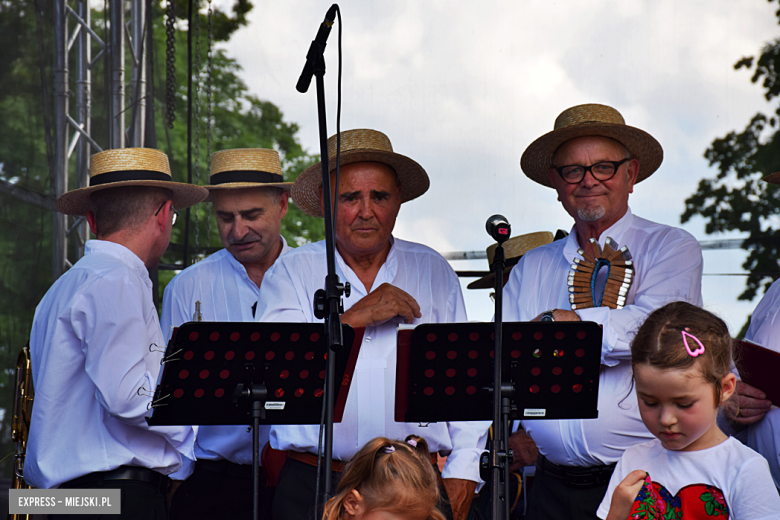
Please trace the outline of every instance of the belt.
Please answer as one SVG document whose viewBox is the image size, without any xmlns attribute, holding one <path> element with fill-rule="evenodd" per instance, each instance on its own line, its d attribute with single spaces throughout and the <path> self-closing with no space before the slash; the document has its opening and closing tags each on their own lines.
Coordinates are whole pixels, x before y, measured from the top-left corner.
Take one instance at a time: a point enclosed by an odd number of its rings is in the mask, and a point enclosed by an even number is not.
<svg viewBox="0 0 780 520">
<path fill-rule="evenodd" d="M 195 469 L 208 471 L 218 473 L 228 477 L 238 478 L 251 481 L 253 477 L 252 464 L 238 464 L 224 459 L 220 460 L 204 460 L 200 459 L 196 461 Z M 261 479 L 264 473 L 261 470 Z"/>
<path fill-rule="evenodd" d="M 288 458 L 302 462 L 308 465 L 316 467 L 318 464 L 318 456 L 305 452 L 297 452 L 299 451 L 288 450 L 287 453 Z M 339 473 L 343 472 L 346 465 L 344 461 L 334 459 L 332 462 L 332 471 Z M 431 453 L 430 456 L 432 465 L 438 465 L 438 458 L 436 453 Z"/>
<path fill-rule="evenodd" d="M 64 483 L 59 486 L 61 488 L 75 488 L 87 485 L 101 484 L 106 481 L 137 481 L 146 483 L 152 485 L 158 492 L 167 493 L 170 485 L 170 480 L 168 476 L 147 468 L 134 466 L 125 466 L 123 465 L 113 470 L 105 472 L 93 472 L 71 480 Z"/>
<path fill-rule="evenodd" d="M 616 466 L 616 464 L 602 466 L 584 467 L 558 465 L 551 462 L 542 455 L 539 454 L 536 464 L 536 474 L 564 481 L 568 485 L 572 487 L 587 488 L 597 487 L 608 484 Z"/>
</svg>

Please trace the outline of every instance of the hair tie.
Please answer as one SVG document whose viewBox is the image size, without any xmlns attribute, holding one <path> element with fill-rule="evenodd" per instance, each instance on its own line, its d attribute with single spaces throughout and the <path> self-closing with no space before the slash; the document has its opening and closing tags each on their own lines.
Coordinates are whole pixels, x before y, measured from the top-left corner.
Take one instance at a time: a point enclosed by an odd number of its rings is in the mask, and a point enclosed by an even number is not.
<svg viewBox="0 0 780 520">
<path fill-rule="evenodd" d="M 697 337 L 693 335 L 686 331 L 690 330 L 687 326 L 685 330 L 681 331 L 682 336 L 685 348 L 688 354 L 692 357 L 696 357 L 705 352 L 705 348 L 701 341 Z M 687 341 L 687 337 L 692 338 L 700 347 L 692 351 Z"/>
<path fill-rule="evenodd" d="M 395 447 L 391 445 L 383 448 L 384 453 L 389 454 L 393 453 L 395 451 Z"/>
<path fill-rule="evenodd" d="M 409 439 L 410 440 L 406 441 L 407 443 L 407 444 L 411 445 L 411 446 L 416 448 L 417 446 L 417 441 L 413 439 Z"/>
</svg>

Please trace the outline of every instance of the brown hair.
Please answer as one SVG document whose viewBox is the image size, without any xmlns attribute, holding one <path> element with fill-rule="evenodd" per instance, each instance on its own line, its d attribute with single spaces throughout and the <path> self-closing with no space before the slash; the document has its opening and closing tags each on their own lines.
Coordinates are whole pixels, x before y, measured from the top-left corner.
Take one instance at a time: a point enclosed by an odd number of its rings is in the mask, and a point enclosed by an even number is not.
<svg viewBox="0 0 780 520">
<path fill-rule="evenodd" d="M 678 301 L 666 305 L 651 313 L 639 329 L 631 347 L 631 360 L 632 366 L 644 364 L 661 369 L 679 369 L 684 370 L 696 366 L 706 381 L 714 385 L 716 405 L 721 402 L 721 380 L 731 371 L 733 356 L 733 340 L 725 323 L 717 316 L 699 307 L 683 301 Z M 684 345 L 682 331 L 698 338 L 705 347 L 704 352 L 696 357 L 690 356 Z M 688 344 L 692 350 L 698 349 L 698 344 L 689 337 Z"/>
<path fill-rule="evenodd" d="M 142 186 L 126 186 L 124 187 L 107 189 L 94 192 L 90 195 L 92 206 L 96 221 L 97 235 L 105 237 L 120 231 L 136 229 L 148 219 L 162 203 L 172 198 L 172 192 L 165 188 Z"/>
<path fill-rule="evenodd" d="M 404 441 L 392 440 L 382 437 L 375 438 L 367 443 L 352 458 L 348 464 L 334 496 L 325 505 L 323 520 L 340 520 L 344 515 L 344 501 L 354 488 L 361 494 L 367 511 L 381 509 L 391 511 L 407 511 L 412 510 L 429 511 L 427 519 L 432 520 L 445 520 L 444 516 L 438 509 L 439 491 L 437 477 L 431 463 L 427 442 L 421 437 L 411 435 Z"/>
</svg>

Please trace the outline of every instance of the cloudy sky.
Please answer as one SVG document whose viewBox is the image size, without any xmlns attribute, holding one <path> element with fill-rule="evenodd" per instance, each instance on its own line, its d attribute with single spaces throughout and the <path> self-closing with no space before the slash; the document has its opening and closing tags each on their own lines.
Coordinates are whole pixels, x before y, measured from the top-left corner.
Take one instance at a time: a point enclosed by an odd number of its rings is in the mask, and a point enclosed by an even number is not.
<svg viewBox="0 0 780 520">
<path fill-rule="evenodd" d="M 756 111 L 768 109 L 760 87 L 749 82 L 750 72 L 733 70 L 733 64 L 743 56 L 756 54 L 763 45 L 780 35 L 774 11 L 778 4 L 760 0 L 522 0 L 427 0 L 345 0 L 339 3 L 343 20 L 343 95 L 342 130 L 367 127 L 381 130 L 389 136 L 396 151 L 412 157 L 425 167 L 432 181 L 429 193 L 403 206 L 395 232 L 398 237 L 424 243 L 441 252 L 484 250 L 490 243 L 483 222 L 495 212 L 508 216 L 515 235 L 542 230 L 570 229 L 572 222 L 550 190 L 528 180 L 519 168 L 519 157 L 530 142 L 552 128 L 555 117 L 568 106 L 595 101 L 616 107 L 630 124 L 652 133 L 664 146 L 665 160 L 659 171 L 637 186 L 629 202 L 636 215 L 679 227 L 684 199 L 693 193 L 700 178 L 714 174 L 702 154 L 711 141 L 731 130 L 742 129 Z M 309 45 L 331 2 L 311 0 L 256 1 L 247 27 L 240 30 L 226 46 L 228 54 L 238 59 L 251 92 L 280 106 L 287 120 L 300 124 L 300 141 L 311 153 L 319 152 L 314 87 L 305 96 L 294 89 Z M 705 251 L 704 299 L 707 307 L 725 317 L 735 334 L 756 303 L 736 302 L 744 286 L 744 277 L 710 275 L 718 273 L 741 273 L 744 254 L 739 251 Z M 329 135 L 335 132 L 338 23 L 332 31 L 326 52 Z M 487 291 L 465 291 L 470 319 L 489 319 L 493 310 Z M 706 236 L 702 219 L 682 226 L 702 241 L 735 236 Z M 457 270 L 487 269 L 487 261 L 452 261 Z M 232 4 L 232 0 L 214 0 L 219 5 Z"/>
</svg>

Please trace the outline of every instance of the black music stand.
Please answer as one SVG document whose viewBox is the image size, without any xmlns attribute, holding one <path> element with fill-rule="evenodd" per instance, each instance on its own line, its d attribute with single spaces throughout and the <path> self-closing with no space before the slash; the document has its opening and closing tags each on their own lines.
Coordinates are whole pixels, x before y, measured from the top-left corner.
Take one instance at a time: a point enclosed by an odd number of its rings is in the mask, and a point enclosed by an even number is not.
<svg viewBox="0 0 780 520">
<path fill-rule="evenodd" d="M 259 460 L 260 452 L 258 428 L 260 424 L 319 424 L 322 414 L 328 347 L 328 340 L 323 334 L 322 324 L 284 323 L 190 322 L 184 324 L 174 332 L 165 354 L 157 388 L 151 404 L 152 414 L 146 421 L 152 426 L 183 425 L 248 425 L 253 427 L 253 461 L 254 517 L 258 518 L 259 492 Z M 335 403 L 334 422 L 341 421 L 359 350 L 362 334 L 358 338 L 352 328 L 343 326 L 345 351 L 336 358 L 336 381 L 340 382 Z"/>
<path fill-rule="evenodd" d="M 461 323 L 455 324 L 421 325 L 412 330 L 399 330 L 396 386 L 395 421 L 402 422 L 492 421 L 493 357 L 493 323 Z M 508 419 L 556 419 L 597 418 L 598 390 L 602 334 L 600 326 L 592 322 L 514 322 L 503 324 L 502 396 L 509 398 Z"/>
</svg>

